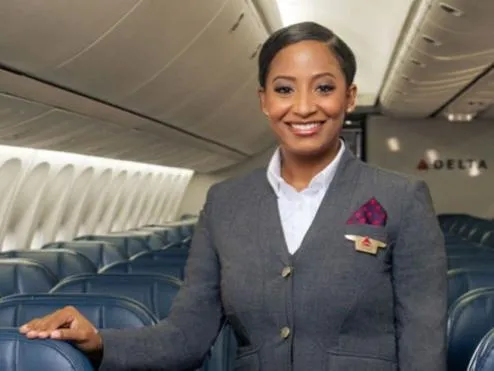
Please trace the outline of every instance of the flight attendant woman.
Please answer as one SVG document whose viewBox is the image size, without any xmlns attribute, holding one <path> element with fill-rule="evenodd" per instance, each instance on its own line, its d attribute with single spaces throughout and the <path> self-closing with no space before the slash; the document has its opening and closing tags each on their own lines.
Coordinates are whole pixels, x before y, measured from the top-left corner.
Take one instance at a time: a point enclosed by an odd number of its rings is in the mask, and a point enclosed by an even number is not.
<svg viewBox="0 0 494 371">
<path fill-rule="evenodd" d="M 425 182 L 363 164 L 351 154 L 339 137 L 345 115 L 355 106 L 356 87 L 353 83 L 356 67 L 354 55 L 348 46 L 329 30 L 315 23 L 301 23 L 278 30 L 265 43 L 259 57 L 259 93 L 262 109 L 279 141 L 279 146 L 268 167 L 211 187 L 190 249 L 185 284 L 176 297 L 169 317 L 154 327 L 138 329 L 96 331 L 88 321 L 73 308 L 66 308 L 25 325 L 20 330 L 30 338 L 50 338 L 70 340 L 87 353 L 101 356 L 100 370 L 186 370 L 199 365 L 217 335 L 222 321 L 228 318 L 240 341 L 235 370 L 240 371 L 413 371 L 446 371 L 446 261 L 443 239 Z"/>
</svg>

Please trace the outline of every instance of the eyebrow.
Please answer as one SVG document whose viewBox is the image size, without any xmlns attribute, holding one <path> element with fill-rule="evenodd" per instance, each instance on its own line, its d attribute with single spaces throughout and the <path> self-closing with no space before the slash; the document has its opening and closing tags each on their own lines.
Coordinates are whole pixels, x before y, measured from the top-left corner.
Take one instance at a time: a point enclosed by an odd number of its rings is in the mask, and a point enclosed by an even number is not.
<svg viewBox="0 0 494 371">
<path fill-rule="evenodd" d="M 284 79 L 292 81 L 295 81 L 296 79 L 295 77 L 286 75 L 277 75 L 279 76 L 275 76 L 272 80 L 272 82 L 274 82 L 279 79 Z M 319 73 L 312 76 L 311 79 L 316 79 L 321 77 L 328 76 L 334 78 L 336 78 L 337 77 L 333 74 L 329 72 L 321 72 L 323 73 Z"/>
</svg>

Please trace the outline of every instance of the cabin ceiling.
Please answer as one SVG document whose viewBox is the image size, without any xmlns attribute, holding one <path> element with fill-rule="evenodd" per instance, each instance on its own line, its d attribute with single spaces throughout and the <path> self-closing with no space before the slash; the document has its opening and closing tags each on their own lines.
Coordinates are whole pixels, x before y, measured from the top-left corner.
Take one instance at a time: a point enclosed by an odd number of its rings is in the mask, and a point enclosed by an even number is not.
<svg viewBox="0 0 494 371">
<path fill-rule="evenodd" d="M 415 2 L 390 69 L 380 97 L 381 108 L 384 114 L 400 117 L 421 118 L 454 114 L 470 115 L 474 117 L 494 119 L 494 73 L 493 69 L 494 55 L 493 21 L 494 13 L 494 1 L 448 0 L 424 0 Z"/>
<path fill-rule="evenodd" d="M 2 0 L 0 6 L 0 143 L 26 145 L 38 148 L 60 150 L 174 166 L 188 167 L 203 172 L 214 171 L 247 159 L 272 145 L 274 138 L 258 107 L 256 73 L 256 56 L 260 45 L 267 37 L 268 31 L 251 1 L 241 0 L 121 0 L 109 3 L 98 0 L 75 1 L 53 0 L 36 2 L 21 0 Z"/>
</svg>

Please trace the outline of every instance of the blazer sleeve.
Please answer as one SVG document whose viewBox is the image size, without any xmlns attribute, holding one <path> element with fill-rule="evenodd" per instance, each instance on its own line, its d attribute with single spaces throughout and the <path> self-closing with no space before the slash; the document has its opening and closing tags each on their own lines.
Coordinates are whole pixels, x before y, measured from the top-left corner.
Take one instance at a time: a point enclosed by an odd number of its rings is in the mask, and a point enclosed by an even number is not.
<svg viewBox="0 0 494 371">
<path fill-rule="evenodd" d="M 392 271 L 395 300 L 395 311 L 398 351 L 398 362 L 400 371 L 421 371 L 425 370 L 446 371 L 446 350 L 447 338 L 446 334 L 447 318 L 447 263 L 444 242 L 444 237 L 439 225 L 428 188 L 424 180 L 411 183 L 403 203 L 402 217 L 393 254 L 393 266 Z"/>
<path fill-rule="evenodd" d="M 220 272 L 219 261 L 212 242 L 210 225 L 211 221 L 212 188 L 208 193 L 207 199 L 197 225 L 191 245 L 185 272 L 184 284 L 175 298 L 168 317 L 155 326 L 135 329 L 101 331 L 103 342 L 103 357 L 99 369 L 103 371 L 126 370 L 183 370 L 199 367 L 215 339 L 219 331 L 223 318 L 223 314 L 219 291 L 220 279 Z"/>
</svg>

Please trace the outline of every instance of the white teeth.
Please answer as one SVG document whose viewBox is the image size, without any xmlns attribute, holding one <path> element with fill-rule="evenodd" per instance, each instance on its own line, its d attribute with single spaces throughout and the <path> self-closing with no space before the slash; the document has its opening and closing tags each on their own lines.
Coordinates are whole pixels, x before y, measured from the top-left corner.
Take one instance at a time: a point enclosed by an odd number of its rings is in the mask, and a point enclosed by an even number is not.
<svg viewBox="0 0 494 371">
<path fill-rule="evenodd" d="M 320 123 L 309 123 L 305 124 L 291 124 L 292 127 L 297 130 L 304 131 L 309 131 L 314 129 L 320 126 L 322 124 Z"/>
</svg>

